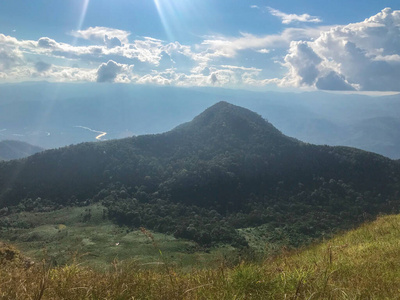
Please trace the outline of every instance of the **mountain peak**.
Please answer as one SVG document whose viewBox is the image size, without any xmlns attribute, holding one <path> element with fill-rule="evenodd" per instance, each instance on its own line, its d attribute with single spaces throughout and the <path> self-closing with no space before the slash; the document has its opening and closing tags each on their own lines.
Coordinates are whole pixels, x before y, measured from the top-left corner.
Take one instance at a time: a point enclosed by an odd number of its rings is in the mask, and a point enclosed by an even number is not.
<svg viewBox="0 0 400 300">
<path fill-rule="evenodd" d="M 207 109 L 196 117 L 190 122 L 181 125 L 174 129 L 174 131 L 190 133 L 192 135 L 201 135 L 205 137 L 211 136 L 218 137 L 229 135 L 230 136 L 234 135 L 235 136 L 242 139 L 247 139 L 255 135 L 265 138 L 278 137 L 288 138 L 271 124 L 256 113 L 248 109 L 231 104 L 225 101 L 220 101 Z"/>
<path fill-rule="evenodd" d="M 237 106 L 232 104 L 225 101 L 220 101 L 208 108 L 202 113 L 199 116 L 206 114 L 218 112 L 218 113 L 231 114 L 245 114 L 251 115 L 255 117 L 261 118 L 261 116 L 256 113 L 249 110 L 243 107 Z"/>
</svg>

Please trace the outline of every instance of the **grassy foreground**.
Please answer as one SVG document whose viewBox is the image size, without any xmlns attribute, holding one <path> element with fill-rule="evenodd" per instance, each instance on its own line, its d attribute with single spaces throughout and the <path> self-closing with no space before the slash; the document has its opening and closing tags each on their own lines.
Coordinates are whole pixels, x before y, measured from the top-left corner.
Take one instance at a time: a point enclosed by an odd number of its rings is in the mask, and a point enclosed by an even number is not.
<svg viewBox="0 0 400 300">
<path fill-rule="evenodd" d="M 300 251 L 283 253 L 258 264 L 244 262 L 234 267 L 230 267 L 223 261 L 213 267 L 205 269 L 194 268 L 189 271 L 174 267 L 166 261 L 155 265 L 142 266 L 134 262 L 115 261 L 108 271 L 102 272 L 74 263 L 66 266 L 49 268 L 40 263 L 30 266 L 16 250 L 10 246 L 4 245 L 0 248 L 0 299 L 400 299 L 400 215 L 380 217 L 373 222 L 323 243 Z"/>
</svg>

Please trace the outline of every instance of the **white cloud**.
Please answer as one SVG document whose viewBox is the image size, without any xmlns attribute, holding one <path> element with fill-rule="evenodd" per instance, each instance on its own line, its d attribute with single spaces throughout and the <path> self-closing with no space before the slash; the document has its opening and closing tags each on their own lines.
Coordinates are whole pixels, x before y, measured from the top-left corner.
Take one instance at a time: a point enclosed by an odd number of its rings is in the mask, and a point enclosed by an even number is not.
<svg viewBox="0 0 400 300">
<path fill-rule="evenodd" d="M 163 41 L 147 37 L 142 40 L 135 40 L 134 43 L 130 44 L 123 48 L 118 50 L 121 50 L 120 54 L 129 58 L 136 58 L 142 62 L 148 62 L 154 65 L 158 65 L 162 57 L 163 47 Z"/>
<path fill-rule="evenodd" d="M 328 31 L 322 32 L 318 38 L 313 41 L 295 42 L 291 43 L 289 51 L 284 60 L 284 64 L 288 69 L 288 74 L 281 80 L 280 85 L 317 87 L 321 89 L 338 90 L 349 90 L 354 89 L 368 91 L 400 91 L 400 11 L 396 11 L 386 8 L 376 15 L 362 22 L 341 26 L 336 26 Z"/>
<path fill-rule="evenodd" d="M 77 46 L 57 41 L 48 37 L 43 37 L 36 41 L 22 40 L 0 34 L 0 80 L 17 80 L 44 79 L 54 81 L 74 81 L 129 82 L 191 86 L 218 86 L 233 87 L 262 86 L 270 84 L 333 90 L 399 90 L 398 83 L 400 79 L 400 29 L 399 12 L 386 9 L 365 21 L 344 26 L 301 28 L 287 28 L 279 34 L 258 36 L 246 33 L 234 37 L 220 36 L 209 36 L 197 45 L 186 45 L 175 42 L 170 43 L 149 37 L 144 37 L 129 41 L 129 32 L 103 27 L 93 27 L 73 33 L 77 36 L 90 40 L 95 44 L 88 46 Z M 288 73 L 282 78 L 264 79 L 273 72 L 266 68 L 270 59 L 280 60 L 280 64 L 271 67 Z M 268 53 L 276 49 L 275 58 L 260 55 L 256 53 Z M 285 49 L 289 49 L 284 59 L 280 57 Z M 75 68 L 66 67 L 75 64 Z M 132 67 L 134 63 L 135 68 L 133 73 Z"/>
<path fill-rule="evenodd" d="M 174 69 L 169 69 L 161 72 L 153 71 L 152 74 L 147 74 L 139 78 L 135 78 L 134 82 L 141 84 L 150 84 L 167 85 L 186 86 L 186 87 L 193 86 L 226 86 L 237 87 L 241 86 L 242 82 L 242 78 L 241 74 L 243 70 L 239 67 L 238 73 L 236 69 L 217 69 L 212 67 L 209 74 L 187 74 L 178 72 Z"/>
<path fill-rule="evenodd" d="M 258 77 L 261 72 L 259 61 L 253 68 L 251 61 L 242 61 L 239 54 L 247 50 L 267 53 L 269 49 L 288 48 L 292 39 L 302 39 L 309 40 L 320 35 L 317 28 L 287 28 L 281 34 L 260 36 L 243 33 L 237 37 L 208 37 L 201 43 L 197 45 L 186 45 L 175 42 L 170 43 L 149 37 L 138 38 L 132 41 L 128 40 L 129 32 L 121 30 L 103 27 L 91 27 L 84 30 L 72 32 L 74 36 L 92 41 L 95 44 L 82 46 L 60 42 L 49 37 L 42 37 L 36 41 L 30 40 L 21 40 L 0 34 L 0 50 L 5 49 L 0 60 L 0 65 L 2 69 L 8 68 L 6 73 L 0 69 L 2 80 L 27 80 L 31 78 L 55 81 L 80 81 L 149 82 L 160 84 L 172 84 L 190 86 L 224 85 L 233 87 L 242 85 L 244 80 L 262 80 Z M 132 64 L 135 64 L 135 72 L 132 72 Z M 156 69 L 156 73 L 152 73 L 151 69 Z M 66 67 L 72 65 L 76 68 Z"/>
<path fill-rule="evenodd" d="M 288 66 L 290 70 L 289 73 L 292 80 L 291 84 L 296 86 L 307 85 L 312 85 L 315 81 L 319 73 L 317 66 L 319 65 L 322 60 L 312 49 L 307 42 L 291 42 L 290 52 L 285 58 L 286 65 Z"/>
<path fill-rule="evenodd" d="M 67 65 L 78 64 L 88 67 L 92 65 L 92 69 L 96 75 L 98 70 L 93 68 L 94 65 L 98 66 L 100 62 L 107 62 L 112 61 L 119 65 L 132 66 L 136 61 L 142 63 L 142 70 L 150 70 L 152 66 L 159 66 L 163 56 L 170 56 L 170 64 L 175 63 L 172 58 L 179 59 L 181 62 L 183 57 L 193 64 L 197 63 L 192 59 L 198 54 L 193 53 L 190 46 L 182 45 L 179 42 L 169 43 L 149 37 L 145 37 L 120 46 L 116 45 L 111 48 L 100 40 L 100 45 L 82 46 L 75 46 L 70 44 L 58 42 L 48 37 L 43 37 L 36 41 L 26 40 L 20 40 L 0 33 L 0 70 L 2 79 L 18 80 L 18 73 L 20 76 L 19 80 L 26 80 L 33 76 L 47 79 L 55 74 L 61 75 L 60 81 L 70 77 L 71 74 L 77 74 L 76 70 L 70 71 L 67 75 L 60 72 L 53 72 L 56 66 L 63 68 Z M 113 80 L 119 82 L 126 82 L 130 81 L 130 74 L 123 72 L 116 75 Z M 106 63 L 100 71 L 100 80 L 108 80 L 113 77 L 102 76 L 104 70 L 112 69 L 113 63 Z M 96 36 L 90 36 L 89 33 L 94 34 L 93 28 L 90 30 L 83 30 L 79 34 L 95 40 Z M 52 70 L 47 69 L 47 66 L 40 62 L 36 64 L 31 61 L 41 61 L 44 59 L 52 64 Z M 89 76 L 78 76 L 86 80 L 93 78 Z M 112 38 L 104 36 L 108 41 L 112 43 Z M 25 59 L 25 55 L 30 57 L 30 62 Z M 3 72 L 7 69 L 7 73 Z"/>
<path fill-rule="evenodd" d="M 319 37 L 321 31 L 328 27 L 322 27 L 318 28 L 287 28 L 280 34 L 273 35 L 257 36 L 243 32 L 240 37 L 211 37 L 203 41 L 199 47 L 205 47 L 206 49 L 201 56 L 202 59 L 206 58 L 210 59 L 214 57 L 228 57 L 228 58 L 236 56 L 239 51 L 250 49 L 263 53 L 267 53 L 271 50 L 267 48 L 284 48 L 289 46 L 292 41 L 305 40 L 310 40 Z"/>
<path fill-rule="evenodd" d="M 130 32 L 123 30 L 116 29 L 112 28 L 95 26 L 97 27 L 90 27 L 84 30 L 80 30 L 72 31 L 70 34 L 73 36 L 84 39 L 96 42 L 101 42 L 108 46 L 106 47 L 112 48 L 116 46 L 120 46 L 124 44 L 128 43 L 128 39 Z"/>
<path fill-rule="evenodd" d="M 375 57 L 374 58 L 375 61 L 379 61 L 396 62 L 400 62 L 400 55 L 396 54 L 392 54 L 394 55 L 389 55 L 381 56 L 383 55 L 378 55 Z"/>
<path fill-rule="evenodd" d="M 164 45 L 162 41 L 146 37 L 141 40 L 136 40 L 132 43 L 128 43 L 123 45 L 111 44 L 114 46 L 110 48 L 110 44 L 115 42 L 111 39 L 106 41 L 107 45 L 75 46 L 64 43 L 59 43 L 46 37 L 40 39 L 36 44 L 25 49 L 30 52 L 38 54 L 39 53 L 62 58 L 73 59 L 81 59 L 81 60 L 97 62 L 100 60 L 115 59 L 119 58 L 126 59 L 136 59 L 142 62 L 146 62 L 154 65 L 158 65 L 161 58 L 161 54 L 164 50 L 164 48 L 174 52 L 173 47 L 168 47 L 168 45 Z"/>
<path fill-rule="evenodd" d="M 45 71 L 39 72 L 36 70 L 35 65 L 32 66 L 28 64 L 16 67 L 9 70 L 5 73 L 0 72 L 0 78 L 4 80 L 10 81 L 43 80 L 47 80 L 53 82 L 82 82 L 87 81 L 92 82 L 96 80 L 96 70 L 91 69 L 79 68 L 51 65 L 51 67 Z"/>
<path fill-rule="evenodd" d="M 92 82 L 96 81 L 96 70 L 90 69 L 70 67 L 52 66 L 50 71 L 45 74 L 47 79 L 51 81 L 66 82 L 76 81 L 77 82 Z"/>
<path fill-rule="evenodd" d="M 58 47 L 59 45 L 56 41 L 47 37 L 43 37 L 39 39 L 37 45 L 40 47 L 44 48 L 48 48 L 53 49 Z"/>
<path fill-rule="evenodd" d="M 227 69 L 235 70 L 248 71 L 253 72 L 257 72 L 257 73 L 262 71 L 262 70 L 257 68 L 251 67 L 236 66 L 232 65 L 221 65 L 220 67 Z"/>
<path fill-rule="evenodd" d="M 148 74 L 140 78 L 136 81 L 136 83 L 143 84 L 148 84 L 165 85 L 169 85 L 171 84 L 171 80 L 160 75 L 161 74 L 155 75 Z"/>
<path fill-rule="evenodd" d="M 7 46 L 17 47 L 24 48 L 32 48 L 37 47 L 37 43 L 36 41 L 26 40 L 19 40 L 13 37 L 4 35 L 0 33 L 0 45 Z"/>
<path fill-rule="evenodd" d="M 117 63 L 111 60 L 110 60 L 106 63 L 102 63 L 97 70 L 97 77 L 96 81 L 99 82 L 113 82 L 117 81 L 122 82 L 120 81 L 125 82 L 129 81 L 129 77 L 127 75 L 123 76 L 119 76 L 122 73 L 126 72 L 130 70 L 129 66 L 122 64 Z M 117 79 L 117 76 L 120 80 L 115 80 Z"/>
<path fill-rule="evenodd" d="M 271 50 L 267 49 L 264 48 L 264 49 L 257 50 L 257 52 L 264 54 L 266 54 L 270 53 Z"/>
<path fill-rule="evenodd" d="M 267 8 L 271 15 L 275 16 L 281 19 L 282 20 L 282 24 L 289 24 L 295 22 L 303 22 L 318 23 L 323 21 L 320 18 L 306 14 L 299 15 L 295 14 L 287 14 L 280 11 L 276 9 L 269 7 L 267 7 Z"/>
<path fill-rule="evenodd" d="M 1 45 L 0 43 L 0 72 L 5 71 L 22 64 L 23 62 L 23 56 L 21 51 L 16 47 L 14 47 L 6 45 Z"/>
</svg>

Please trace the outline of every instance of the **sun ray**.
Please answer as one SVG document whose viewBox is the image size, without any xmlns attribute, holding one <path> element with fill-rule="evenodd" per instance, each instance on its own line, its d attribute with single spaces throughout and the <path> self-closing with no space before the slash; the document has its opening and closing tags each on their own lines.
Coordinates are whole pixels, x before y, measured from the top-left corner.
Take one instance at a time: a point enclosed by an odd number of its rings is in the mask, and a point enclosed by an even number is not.
<svg viewBox="0 0 400 300">
<path fill-rule="evenodd" d="M 89 4 L 90 0 L 83 0 L 81 9 L 76 30 L 77 31 L 81 30 L 86 17 L 87 11 Z M 78 37 L 76 36 L 74 36 L 74 38 L 71 44 L 73 46 L 75 46 L 77 43 Z"/>
<path fill-rule="evenodd" d="M 38 124 L 36 130 L 39 131 L 43 131 L 47 132 L 49 130 L 45 126 L 46 123 L 53 111 L 53 109 L 56 104 L 58 97 L 60 93 L 60 86 L 54 90 L 54 93 L 51 100 L 46 103 L 47 105 L 44 109 L 43 115 L 43 119 L 42 119 L 40 124 Z M 89 4 L 90 0 L 83 0 L 76 29 L 77 30 L 81 30 L 86 17 L 87 11 Z M 74 38 L 71 44 L 72 46 L 76 46 L 78 37 L 74 37 Z M 37 142 L 33 141 L 34 144 L 40 144 Z M 71 61 L 70 64 L 72 65 L 74 62 Z"/>
<path fill-rule="evenodd" d="M 155 5 L 157 9 L 159 16 L 169 41 L 173 41 L 173 36 L 171 31 L 171 27 L 168 21 L 167 20 L 165 9 L 165 8 L 162 6 L 166 4 L 163 3 L 162 5 L 160 0 L 154 0 Z"/>
<path fill-rule="evenodd" d="M 86 16 L 87 10 L 90 0 L 84 0 L 83 2 L 82 9 L 79 20 L 77 28 L 77 30 L 81 30 L 82 28 L 82 26 Z"/>
</svg>

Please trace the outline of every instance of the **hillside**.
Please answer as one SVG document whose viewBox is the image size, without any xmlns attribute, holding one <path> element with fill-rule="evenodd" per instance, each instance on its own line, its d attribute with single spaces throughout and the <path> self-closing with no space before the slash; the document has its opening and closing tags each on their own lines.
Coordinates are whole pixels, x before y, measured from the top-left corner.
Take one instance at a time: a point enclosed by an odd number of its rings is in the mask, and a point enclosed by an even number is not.
<svg viewBox="0 0 400 300">
<path fill-rule="evenodd" d="M 262 228 L 262 240 L 297 246 L 341 229 L 350 228 L 381 213 L 397 212 L 400 171 L 400 163 L 378 155 L 352 148 L 321 146 L 307 144 L 284 135 L 260 116 L 246 109 L 224 102 L 219 102 L 206 110 L 191 121 L 163 134 L 141 136 L 98 143 L 87 143 L 39 153 L 20 161 L 13 161 L 0 164 L 0 205 L 8 213 L 23 211 L 47 211 L 69 206 L 83 206 L 95 202 L 100 202 L 107 207 L 107 216 L 116 223 L 136 228 L 143 227 L 194 241 L 201 245 L 209 246 L 218 243 L 229 243 L 235 246 L 246 246 L 250 241 L 236 230 L 240 228 Z"/>
<path fill-rule="evenodd" d="M 11 140 L 2 140 L 4 141 L 0 141 L 0 160 L 9 160 L 22 158 L 35 154 L 35 153 L 43 151 L 45 149 L 35 146 L 34 146 L 24 142 Z"/>
<path fill-rule="evenodd" d="M 275 257 L 270 257 L 263 262 L 255 263 L 244 261 L 235 266 L 226 258 L 205 269 L 193 268 L 189 271 L 185 271 L 165 260 L 162 255 L 152 264 L 141 264 L 137 262 L 114 261 L 107 272 L 100 272 L 73 262 L 67 266 L 46 267 L 39 263 L 29 267 L 31 261 L 24 258 L 13 246 L 0 244 L 0 293 L 6 299 L 28 299 L 33 298 L 48 299 L 133 299 L 258 299 L 397 299 L 400 291 L 398 255 L 399 251 L 400 215 L 394 215 L 379 218 L 375 221 L 325 242 L 302 250 L 285 252 Z"/>
</svg>

